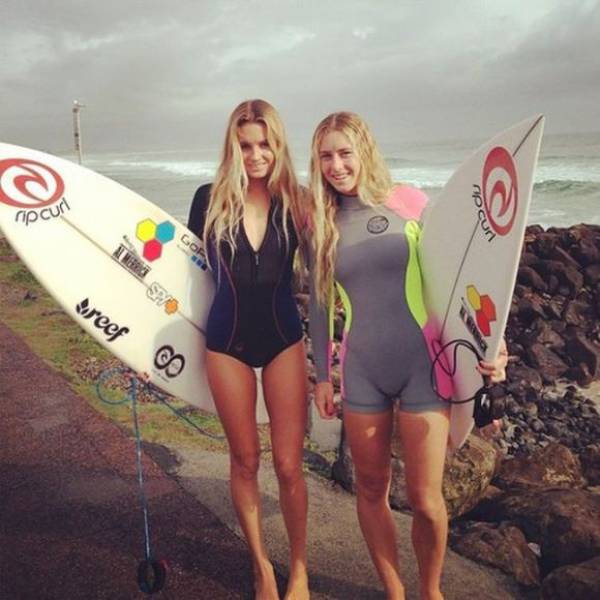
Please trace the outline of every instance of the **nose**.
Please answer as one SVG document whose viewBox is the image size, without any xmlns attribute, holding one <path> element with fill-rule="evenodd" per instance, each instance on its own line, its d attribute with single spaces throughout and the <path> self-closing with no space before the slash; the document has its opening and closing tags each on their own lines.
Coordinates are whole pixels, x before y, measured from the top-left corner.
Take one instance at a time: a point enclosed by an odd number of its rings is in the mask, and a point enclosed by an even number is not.
<svg viewBox="0 0 600 600">
<path fill-rule="evenodd" d="M 261 154 L 260 147 L 257 145 L 253 145 L 251 148 L 251 156 L 252 160 L 258 160 L 261 158 Z"/>
<path fill-rule="evenodd" d="M 342 169 L 343 167 L 343 162 L 340 156 L 336 154 L 334 154 L 332 158 L 332 170 L 334 171 L 338 171 Z"/>
</svg>

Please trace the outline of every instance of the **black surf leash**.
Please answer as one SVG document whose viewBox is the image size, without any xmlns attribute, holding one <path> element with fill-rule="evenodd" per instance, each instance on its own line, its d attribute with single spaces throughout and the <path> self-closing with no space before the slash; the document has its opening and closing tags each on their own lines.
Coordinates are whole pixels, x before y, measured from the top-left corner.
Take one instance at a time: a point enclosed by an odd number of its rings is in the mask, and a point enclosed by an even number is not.
<svg viewBox="0 0 600 600">
<path fill-rule="evenodd" d="M 463 347 L 474 354 L 477 358 L 477 362 L 481 361 L 483 358 L 471 342 L 463 339 L 456 339 L 446 343 L 437 351 L 433 361 L 430 373 L 430 381 L 433 390 L 440 399 L 451 404 L 465 404 L 474 400 L 473 415 L 474 422 L 478 428 L 484 427 L 489 424 L 495 419 L 500 417 L 502 411 L 494 403 L 494 399 L 489 395 L 490 388 L 482 375 L 482 381 L 483 385 L 477 390 L 473 396 L 465 399 L 455 400 L 443 396 L 438 392 L 436 383 L 435 368 L 437 363 L 445 374 L 453 378 L 457 370 L 457 356 L 459 348 Z M 446 363 L 446 358 L 445 351 L 453 345 L 451 366 Z"/>
</svg>

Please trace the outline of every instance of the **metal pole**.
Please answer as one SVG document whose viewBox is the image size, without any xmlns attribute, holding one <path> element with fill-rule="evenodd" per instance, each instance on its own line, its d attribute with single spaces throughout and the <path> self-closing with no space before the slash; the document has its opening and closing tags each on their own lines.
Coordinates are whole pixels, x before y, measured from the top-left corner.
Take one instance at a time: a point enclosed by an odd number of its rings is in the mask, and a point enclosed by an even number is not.
<svg viewBox="0 0 600 600">
<path fill-rule="evenodd" d="M 74 139 L 75 149 L 78 155 L 78 160 L 79 164 L 82 164 L 82 144 L 80 124 L 80 109 L 86 105 L 80 104 L 76 99 L 73 103 L 73 121 Z"/>
</svg>

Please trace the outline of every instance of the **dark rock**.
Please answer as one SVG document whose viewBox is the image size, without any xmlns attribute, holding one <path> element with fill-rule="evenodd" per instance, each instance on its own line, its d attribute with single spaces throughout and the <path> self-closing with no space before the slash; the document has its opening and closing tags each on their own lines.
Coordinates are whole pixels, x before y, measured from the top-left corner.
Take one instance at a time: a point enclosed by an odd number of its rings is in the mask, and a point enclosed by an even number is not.
<svg viewBox="0 0 600 600">
<path fill-rule="evenodd" d="M 538 233 L 535 238 L 532 244 L 533 249 L 536 255 L 541 258 L 546 259 L 550 258 L 554 249 L 557 245 L 558 237 L 555 233 Z"/>
<path fill-rule="evenodd" d="M 566 299 L 561 297 L 554 296 L 551 300 L 544 305 L 543 308 L 548 318 L 558 320 L 562 319 L 562 316 Z"/>
<path fill-rule="evenodd" d="M 535 267 L 536 264 L 539 263 L 539 258 L 535 254 L 531 252 L 526 251 L 521 254 L 519 263 L 521 267 Z"/>
<path fill-rule="evenodd" d="M 530 330 L 522 334 L 518 340 L 524 347 L 529 347 L 536 343 L 542 344 L 556 351 L 560 351 L 565 347 L 565 343 L 562 337 L 557 333 L 549 322 L 539 317 L 532 325 Z"/>
<path fill-rule="evenodd" d="M 600 443 L 586 445 L 579 455 L 580 462 L 582 467 L 582 471 L 590 486 L 600 486 Z"/>
<path fill-rule="evenodd" d="M 554 382 L 557 378 L 561 376 L 568 370 L 568 366 L 562 360 L 558 355 L 548 348 L 541 344 L 537 343 L 526 349 L 526 358 L 529 365 L 539 371 L 542 375 L 543 381 L 550 383 Z"/>
<path fill-rule="evenodd" d="M 574 488 L 584 487 L 585 483 L 579 459 L 567 448 L 559 444 L 549 444 L 548 446 L 529 455 L 504 461 L 494 482 L 499 488 L 515 490 L 519 489 Z"/>
<path fill-rule="evenodd" d="M 593 307 L 586 303 L 579 300 L 573 300 L 568 303 L 563 314 L 563 318 L 566 324 L 581 328 L 586 326 L 589 321 L 594 318 L 594 311 Z"/>
<path fill-rule="evenodd" d="M 594 378 L 597 374 L 600 361 L 600 349 L 590 341 L 580 332 L 576 331 L 570 332 L 566 342 L 566 349 L 570 357 L 574 364 L 584 363 L 588 368 L 590 375 Z"/>
<path fill-rule="evenodd" d="M 583 276 L 576 267 L 566 265 L 562 262 L 555 260 L 543 260 L 537 265 L 536 269 L 545 279 L 548 284 L 547 278 L 551 275 L 555 275 L 558 279 L 559 283 L 568 290 L 567 295 L 574 296 L 583 284 Z"/>
<path fill-rule="evenodd" d="M 543 580 L 542 589 L 542 600 L 590 600 L 594 598 L 600 598 L 600 555 L 585 562 L 574 565 L 565 566 L 555 570 L 551 573 Z"/>
<path fill-rule="evenodd" d="M 487 523 L 468 522 L 451 529 L 449 540 L 450 546 L 458 553 L 480 563 L 495 567 L 512 576 L 522 585 L 528 587 L 538 586 L 540 581 L 539 569 L 536 556 L 529 547 L 524 535 L 518 528 L 508 523 L 493 524 Z"/>
<path fill-rule="evenodd" d="M 505 492 L 502 496 L 482 502 L 477 508 L 477 514 L 480 519 L 497 522 L 502 521 L 511 521 L 523 531 L 528 540 L 539 544 L 541 549 L 541 566 L 546 573 L 560 566 L 582 562 L 600 554 L 600 496 L 583 489 L 576 490 L 548 489 L 542 493 L 538 490 L 518 491 Z"/>
<path fill-rule="evenodd" d="M 534 296 L 530 297 L 526 297 L 519 300 L 517 305 L 518 309 L 518 316 L 521 322 L 527 327 L 537 318 L 544 318 L 545 314 L 543 308 L 541 300 Z"/>
<path fill-rule="evenodd" d="M 532 268 L 527 266 L 522 266 L 518 269 L 517 278 L 517 282 L 525 286 L 528 286 L 536 291 L 543 292 L 547 291 L 547 286 L 540 275 Z"/>
<path fill-rule="evenodd" d="M 590 371 L 588 366 L 584 363 L 579 363 L 579 364 L 567 370 L 564 376 L 568 379 L 576 381 L 580 386 L 589 386 L 592 382 L 594 378 Z"/>
<path fill-rule="evenodd" d="M 600 251 L 594 242 L 590 239 L 582 239 L 573 247 L 572 253 L 579 263 L 584 267 L 596 263 L 600 263 Z"/>
<path fill-rule="evenodd" d="M 547 288 L 547 292 L 552 295 L 555 295 L 558 289 L 560 284 L 559 280 L 557 276 L 553 274 L 551 274 L 546 278 Z"/>
<path fill-rule="evenodd" d="M 563 263 L 565 266 L 574 268 L 578 270 L 580 269 L 580 264 L 567 252 L 557 245 L 553 250 L 551 254 L 551 258 L 558 261 Z"/>
<path fill-rule="evenodd" d="M 600 264 L 593 264 L 585 267 L 584 272 L 584 277 L 585 283 L 591 287 L 595 287 L 600 281 Z"/>
</svg>

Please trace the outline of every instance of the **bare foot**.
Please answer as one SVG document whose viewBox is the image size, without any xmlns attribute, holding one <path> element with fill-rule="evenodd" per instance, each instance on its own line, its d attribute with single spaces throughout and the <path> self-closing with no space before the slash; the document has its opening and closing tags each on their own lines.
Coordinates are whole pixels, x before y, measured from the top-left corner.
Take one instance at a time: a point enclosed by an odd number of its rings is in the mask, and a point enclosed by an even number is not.
<svg viewBox="0 0 600 600">
<path fill-rule="evenodd" d="M 269 561 L 260 565 L 255 565 L 254 572 L 255 600 L 279 600 L 279 596 L 276 583 L 273 566 Z"/>
<path fill-rule="evenodd" d="M 286 593 L 283 600 L 309 600 L 310 597 L 308 583 L 308 578 L 305 570 L 303 573 L 295 575 L 291 575 L 289 579 Z"/>
</svg>

